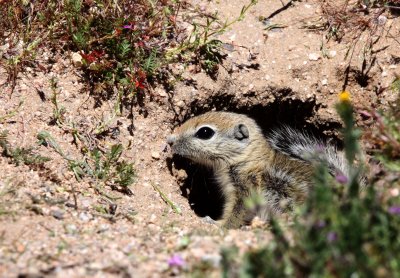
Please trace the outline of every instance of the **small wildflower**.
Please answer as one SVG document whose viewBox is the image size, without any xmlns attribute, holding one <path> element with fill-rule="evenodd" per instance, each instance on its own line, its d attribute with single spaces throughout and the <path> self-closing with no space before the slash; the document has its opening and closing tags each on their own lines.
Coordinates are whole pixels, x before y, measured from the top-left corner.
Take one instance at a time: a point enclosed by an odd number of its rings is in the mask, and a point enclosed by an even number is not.
<svg viewBox="0 0 400 278">
<path fill-rule="evenodd" d="M 350 102 L 350 96 L 351 96 L 349 92 L 347 91 L 343 91 L 339 94 L 339 98 L 340 102 Z"/>
<path fill-rule="evenodd" d="M 369 111 L 362 110 L 361 112 L 360 110 L 360 115 L 366 118 L 371 118 L 372 117 L 371 113 L 367 112 Z"/>
<path fill-rule="evenodd" d="M 141 89 L 145 89 L 146 88 L 144 83 L 142 81 L 136 80 L 135 81 L 135 87 Z"/>
<path fill-rule="evenodd" d="M 94 50 L 87 54 L 84 54 L 82 51 L 81 55 L 88 64 L 92 63 L 99 59 L 105 55 L 105 52 L 100 50 L 101 51 L 95 50 Z"/>
<path fill-rule="evenodd" d="M 122 26 L 123 29 L 127 29 L 132 30 L 133 29 L 133 25 L 131 24 L 126 25 Z"/>
<path fill-rule="evenodd" d="M 337 175 L 336 173 L 335 179 L 338 183 L 342 184 L 346 184 L 348 181 L 348 177 L 346 176 L 342 173 L 338 173 Z"/>
<path fill-rule="evenodd" d="M 319 228 L 324 228 L 326 226 L 326 222 L 323 220 L 318 220 L 315 224 L 316 227 Z"/>
<path fill-rule="evenodd" d="M 169 258 L 168 263 L 169 267 L 183 267 L 185 264 L 185 262 L 181 256 L 177 254 L 174 254 L 173 256 Z"/>
<path fill-rule="evenodd" d="M 336 233 L 334 232 L 330 232 L 327 234 L 327 238 L 328 242 L 333 242 L 337 240 L 337 238 L 338 238 Z"/>
<path fill-rule="evenodd" d="M 131 81 L 132 82 L 133 82 L 136 89 L 145 89 L 146 87 L 146 73 L 143 71 L 139 69 L 136 73 L 136 75 L 132 74 L 134 73 L 129 73 L 127 74 Z"/>
<path fill-rule="evenodd" d="M 400 215 L 400 206 L 392 206 L 388 208 L 388 212 L 391 214 L 396 215 Z"/>
<path fill-rule="evenodd" d="M 115 36 L 119 36 L 122 32 L 122 29 L 118 28 L 117 27 L 114 31 Z"/>
</svg>

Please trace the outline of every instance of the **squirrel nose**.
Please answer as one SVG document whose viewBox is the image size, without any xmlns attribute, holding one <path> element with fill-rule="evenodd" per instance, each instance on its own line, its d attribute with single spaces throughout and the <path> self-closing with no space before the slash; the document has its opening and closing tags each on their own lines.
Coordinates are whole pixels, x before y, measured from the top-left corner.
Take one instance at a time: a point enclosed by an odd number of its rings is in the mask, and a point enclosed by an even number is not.
<svg viewBox="0 0 400 278">
<path fill-rule="evenodd" d="M 169 135 L 167 138 L 167 142 L 169 145 L 173 145 L 176 140 L 176 135 Z"/>
</svg>

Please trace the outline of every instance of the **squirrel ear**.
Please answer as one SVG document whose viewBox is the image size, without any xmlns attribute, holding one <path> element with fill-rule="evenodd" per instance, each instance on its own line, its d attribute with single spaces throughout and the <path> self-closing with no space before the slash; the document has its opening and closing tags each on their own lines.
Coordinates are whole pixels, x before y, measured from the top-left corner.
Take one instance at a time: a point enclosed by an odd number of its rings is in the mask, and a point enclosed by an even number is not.
<svg viewBox="0 0 400 278">
<path fill-rule="evenodd" d="M 239 124 L 235 126 L 234 131 L 234 137 L 239 140 L 241 140 L 245 139 L 249 137 L 249 133 L 247 127 L 243 124 Z"/>
</svg>

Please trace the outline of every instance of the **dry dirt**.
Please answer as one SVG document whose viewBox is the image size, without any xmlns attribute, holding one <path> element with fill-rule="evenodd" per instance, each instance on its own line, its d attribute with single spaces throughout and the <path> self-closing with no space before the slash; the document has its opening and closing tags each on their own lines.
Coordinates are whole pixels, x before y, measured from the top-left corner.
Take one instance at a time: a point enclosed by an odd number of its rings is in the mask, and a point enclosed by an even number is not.
<svg viewBox="0 0 400 278">
<path fill-rule="evenodd" d="M 205 185 L 203 174 L 190 169 L 181 162 L 172 160 L 164 138 L 180 123 L 191 116 L 211 110 L 225 110 L 246 113 L 254 117 L 265 130 L 282 122 L 307 128 L 326 136 L 332 135 L 340 124 L 334 108 L 338 93 L 343 89 L 344 72 L 349 62 L 345 57 L 350 41 L 336 42 L 332 40 L 322 46 L 329 57 L 322 56 L 321 45 L 326 31 L 311 31 L 303 26 L 321 17 L 320 5 L 313 1 L 294 1 L 293 6 L 273 17 L 268 24 L 283 24 L 285 28 L 265 31 L 266 25 L 258 20 L 260 16 L 267 16 L 282 6 L 281 1 L 261 1 L 249 11 L 244 20 L 235 24 L 219 37 L 225 44 L 226 58 L 217 78 L 213 80 L 203 72 L 194 74 L 190 69 L 171 68 L 172 71 L 183 71 L 182 80 L 170 92 L 160 87 L 145 96 L 143 104 L 134 106 L 131 113 L 128 108 L 118 117 L 112 118 L 114 100 L 99 102 L 83 89 L 80 69 L 73 66 L 68 53 L 62 54 L 44 51 L 38 54 L 37 61 L 45 68 L 27 68 L 18 76 L 16 88 L 11 95 L 5 70 L 0 68 L 1 93 L 0 98 L 0 117 L 16 108 L 22 100 L 23 104 L 15 116 L 0 124 L 0 131 L 9 130 L 8 138 L 14 146 L 29 147 L 35 145 L 37 132 L 45 130 L 50 133 L 68 156 L 79 158 L 81 154 L 70 133 L 51 123 L 54 107 L 51 101 L 52 91 L 49 80 L 54 77 L 58 80 L 58 101 L 66 110 L 66 119 L 89 133 L 102 121 L 112 120 L 109 125 L 117 131 L 114 137 L 105 136 L 100 144 L 106 148 L 118 142 L 126 147 L 123 158 L 134 163 L 137 176 L 135 183 L 131 186 L 132 196 L 104 188 L 105 193 L 117 198 L 112 201 L 94 190 L 95 182 L 86 179 L 78 182 L 68 167 L 67 161 L 52 149 L 41 146 L 37 148 L 37 152 L 52 159 L 41 169 L 11 164 L 10 158 L 0 157 L 0 204 L 6 213 L 0 215 L 0 277 L 161 277 L 171 275 L 186 276 L 189 270 L 204 269 L 206 264 L 213 275 L 218 276 L 221 247 L 237 244 L 242 252 L 267 242 L 271 238 L 266 229 L 247 227 L 240 230 L 222 231 L 218 228 L 201 220 L 199 216 L 215 214 L 216 191 L 209 184 Z M 368 73 L 360 78 L 363 38 L 356 46 L 351 64 L 347 90 L 351 92 L 353 103 L 360 109 L 383 107 L 395 97 L 389 90 L 380 90 L 389 86 L 400 68 L 392 59 L 398 54 L 399 43 L 387 36 L 400 37 L 400 22 L 385 12 L 386 20 L 381 24 L 385 34 L 374 48 L 384 50 L 376 53 L 376 59 Z M 218 11 L 220 18 L 235 18 L 247 0 L 209 2 L 192 0 L 194 7 L 210 12 Z M 155 184 L 182 212 L 176 213 L 154 188 Z M 175 254 L 183 258 L 183 267 L 170 267 L 168 261 Z M 175 169 L 180 167 L 187 169 L 189 177 L 183 182 L 185 175 Z M 117 205 L 115 216 L 103 211 Z M 361 125 L 366 120 L 357 115 Z"/>
</svg>

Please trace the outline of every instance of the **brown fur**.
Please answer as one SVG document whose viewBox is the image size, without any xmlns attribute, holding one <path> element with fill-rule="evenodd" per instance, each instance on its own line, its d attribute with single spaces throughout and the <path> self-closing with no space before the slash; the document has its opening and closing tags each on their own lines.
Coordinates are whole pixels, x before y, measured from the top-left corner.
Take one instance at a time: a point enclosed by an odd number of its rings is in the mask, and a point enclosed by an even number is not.
<svg viewBox="0 0 400 278">
<path fill-rule="evenodd" d="M 244 115 L 225 112 L 210 112 L 190 119 L 178 128 L 175 133 L 168 138 L 174 152 L 198 163 L 212 168 L 226 200 L 222 218 L 219 222 L 226 228 L 238 228 L 254 216 L 245 206 L 245 201 L 254 191 L 260 194 L 265 198 L 266 204 L 258 213 L 262 219 L 267 220 L 272 214 L 284 211 L 280 204 L 283 200 L 290 206 L 303 200 L 311 184 L 312 168 L 309 163 L 292 159 L 288 156 L 272 149 L 255 121 Z M 195 135 L 198 130 L 206 125 L 216 131 L 213 138 L 206 140 L 198 139 Z M 235 138 L 235 131 L 239 125 L 248 129 L 248 138 L 241 139 Z"/>
</svg>

